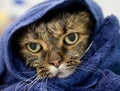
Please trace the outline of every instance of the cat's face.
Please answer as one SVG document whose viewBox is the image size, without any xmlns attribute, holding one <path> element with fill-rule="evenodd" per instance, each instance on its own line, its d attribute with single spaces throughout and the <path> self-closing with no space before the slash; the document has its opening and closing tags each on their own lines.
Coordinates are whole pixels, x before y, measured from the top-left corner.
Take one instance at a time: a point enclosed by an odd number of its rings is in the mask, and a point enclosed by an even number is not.
<svg viewBox="0 0 120 91">
<path fill-rule="evenodd" d="M 84 55 L 85 52 L 88 47 L 90 42 L 90 38 L 92 34 L 92 29 L 91 31 L 92 23 L 90 20 L 90 17 L 88 12 L 79 12 L 72 14 L 66 13 L 62 16 L 58 16 L 58 17 L 46 23 L 43 22 L 38 25 L 40 26 L 35 26 L 37 25 L 33 24 L 25 28 L 27 30 L 24 30 L 25 32 L 21 34 L 20 38 L 18 38 L 17 44 L 18 44 L 20 48 L 20 52 L 18 53 L 23 60 L 25 61 L 26 65 L 28 65 L 31 67 L 35 68 L 37 72 L 37 76 L 41 79 L 46 78 L 44 77 L 51 78 L 56 77 L 63 78 L 68 76 L 74 72 L 77 67 L 81 62 L 80 58 Z"/>
</svg>

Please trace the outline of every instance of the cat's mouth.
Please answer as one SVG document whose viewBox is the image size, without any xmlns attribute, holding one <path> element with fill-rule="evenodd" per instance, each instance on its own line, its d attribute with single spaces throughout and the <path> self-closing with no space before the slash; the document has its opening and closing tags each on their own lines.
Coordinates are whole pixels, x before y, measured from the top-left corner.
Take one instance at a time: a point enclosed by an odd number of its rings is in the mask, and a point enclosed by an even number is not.
<svg viewBox="0 0 120 91">
<path fill-rule="evenodd" d="M 37 70 L 38 78 L 42 79 L 45 78 L 54 78 L 55 77 L 60 78 L 64 78 L 70 75 L 74 72 L 75 68 L 73 69 L 68 68 L 63 62 L 59 67 L 54 67 L 56 66 L 51 65 L 47 68 L 49 69 L 47 71 L 44 67 L 44 69 L 39 68 L 41 69 L 38 68 Z"/>
<path fill-rule="evenodd" d="M 37 72 L 38 76 L 40 79 L 47 78 L 52 78 L 56 77 L 59 78 L 63 78 L 67 77 L 73 73 L 76 69 L 77 67 L 81 62 L 79 59 L 78 61 L 76 60 L 73 61 L 63 62 L 58 66 L 52 65 L 52 64 L 47 66 L 47 68 L 45 67 L 37 67 Z"/>
<path fill-rule="evenodd" d="M 54 66 L 50 66 L 49 69 L 50 74 L 47 76 L 50 78 L 56 77 L 60 78 L 64 78 L 68 76 L 73 73 L 75 69 L 69 69 L 64 63 L 62 64 L 58 67 L 58 68 Z"/>
</svg>

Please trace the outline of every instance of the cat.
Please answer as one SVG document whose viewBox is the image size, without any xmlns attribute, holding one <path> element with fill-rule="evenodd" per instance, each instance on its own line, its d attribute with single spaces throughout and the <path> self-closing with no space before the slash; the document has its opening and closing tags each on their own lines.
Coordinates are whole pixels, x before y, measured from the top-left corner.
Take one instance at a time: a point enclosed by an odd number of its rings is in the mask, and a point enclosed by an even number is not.
<svg viewBox="0 0 120 91">
<path fill-rule="evenodd" d="M 81 58 L 85 53 L 91 42 L 92 34 L 94 26 L 93 18 L 91 14 L 88 10 L 83 10 L 85 11 L 69 12 L 62 12 L 58 14 L 58 15 L 46 22 L 43 21 L 35 22 L 25 27 L 20 29 L 20 32 L 16 32 L 14 40 L 14 45 L 16 49 L 16 53 L 19 57 L 19 58 L 23 60 L 27 66 L 36 69 L 37 75 L 37 76 L 39 79 L 48 78 L 52 78 L 56 77 L 60 78 L 64 78 L 72 74 L 81 63 L 82 62 Z"/>
</svg>

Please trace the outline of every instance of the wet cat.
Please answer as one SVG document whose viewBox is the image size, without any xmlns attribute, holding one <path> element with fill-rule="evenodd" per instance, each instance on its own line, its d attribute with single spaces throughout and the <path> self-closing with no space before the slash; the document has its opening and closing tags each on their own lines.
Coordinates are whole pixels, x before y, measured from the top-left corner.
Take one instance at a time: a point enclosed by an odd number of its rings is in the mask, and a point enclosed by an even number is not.
<svg viewBox="0 0 120 91">
<path fill-rule="evenodd" d="M 81 58 L 84 54 L 91 42 L 91 39 L 93 27 L 94 24 L 92 20 L 93 19 L 91 14 L 86 10 L 87 11 L 81 11 L 75 12 L 69 13 L 71 12 L 63 12 L 58 15 L 52 19 L 46 22 L 41 21 L 36 23 L 36 22 L 33 23 L 21 29 L 21 33 L 15 34 L 17 35 L 15 38 L 15 44 L 16 52 L 20 58 L 24 61 L 26 65 L 35 69 L 36 69 L 38 78 L 40 79 L 47 78 L 51 78 L 55 77 L 62 78 L 66 77 L 73 73 L 77 67 L 81 62 Z"/>
</svg>

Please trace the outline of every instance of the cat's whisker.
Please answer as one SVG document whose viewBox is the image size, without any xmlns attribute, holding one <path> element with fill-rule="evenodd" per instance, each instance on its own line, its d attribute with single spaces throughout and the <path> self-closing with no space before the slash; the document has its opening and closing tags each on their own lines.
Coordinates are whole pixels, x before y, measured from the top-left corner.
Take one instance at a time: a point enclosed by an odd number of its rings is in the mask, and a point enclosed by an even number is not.
<svg viewBox="0 0 120 91">
<path fill-rule="evenodd" d="M 33 76 L 30 78 L 19 82 L 15 88 L 15 91 L 17 91 L 21 88 L 19 87 L 22 87 L 26 84 L 30 82 L 32 79 L 36 78 L 37 75 L 36 75 L 34 76 Z"/>
<path fill-rule="evenodd" d="M 93 72 L 97 71 L 101 73 L 102 73 L 103 76 L 105 76 L 105 73 L 98 67 L 94 65 L 91 65 L 91 68 L 87 68 L 86 64 L 85 66 L 81 66 L 80 68 L 77 67 L 76 69 L 80 70 L 79 69 L 84 71 L 87 72 Z"/>
<path fill-rule="evenodd" d="M 101 74 L 105 77 L 106 76 L 104 72 L 99 68 L 97 68 L 100 73 L 103 73 Z"/>
<path fill-rule="evenodd" d="M 27 85 L 30 85 L 26 87 L 30 87 L 26 90 L 29 91 L 30 91 L 30 90 L 39 80 L 37 76 L 30 84 Z"/>
<path fill-rule="evenodd" d="M 80 68 L 80 70 L 87 72 L 94 72 L 96 70 L 94 69 L 84 68 Z"/>
<path fill-rule="evenodd" d="M 103 74 L 104 77 L 105 75 L 105 74 L 100 68 L 96 66 L 96 69 L 101 73 Z M 92 64 L 93 67 L 95 67 L 95 65 Z"/>
<path fill-rule="evenodd" d="M 46 85 L 48 81 L 48 78 L 44 77 L 40 84 L 40 89 L 38 90 L 43 91 L 43 88 L 45 90 Z"/>
<path fill-rule="evenodd" d="M 96 67 L 94 66 L 90 68 L 86 68 L 89 67 L 85 65 L 83 66 L 77 67 L 76 69 L 85 71 L 86 72 L 92 72 L 96 70 Z"/>
<path fill-rule="evenodd" d="M 26 84 L 23 88 L 23 91 L 25 91 L 29 88 L 30 84 L 32 84 L 35 80 L 37 77 L 35 78 L 30 82 Z"/>
</svg>

